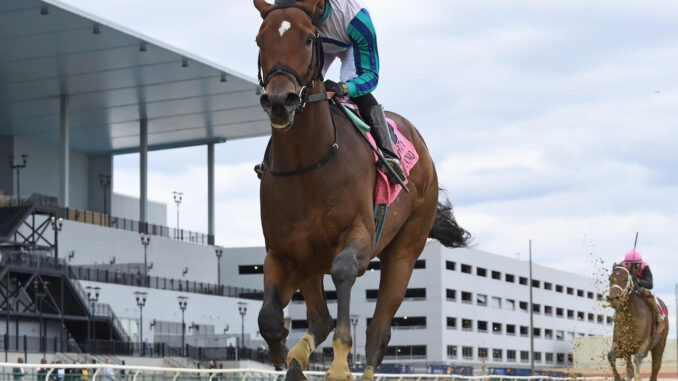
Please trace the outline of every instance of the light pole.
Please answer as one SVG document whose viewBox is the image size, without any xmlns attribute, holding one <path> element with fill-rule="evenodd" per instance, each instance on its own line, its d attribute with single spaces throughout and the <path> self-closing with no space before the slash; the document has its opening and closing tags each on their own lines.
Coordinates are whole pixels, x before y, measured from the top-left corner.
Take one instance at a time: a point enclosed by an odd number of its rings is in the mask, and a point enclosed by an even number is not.
<svg viewBox="0 0 678 381">
<path fill-rule="evenodd" d="M 182 357 L 185 356 L 185 325 L 184 314 L 187 307 L 187 303 L 188 297 L 184 296 L 180 296 L 176 299 L 178 299 L 179 306 L 182 312 L 182 347 L 181 351 Z"/>
<path fill-rule="evenodd" d="M 103 189 L 103 194 L 104 206 L 103 211 L 106 216 L 107 212 L 107 196 L 108 190 L 111 184 L 111 176 L 109 175 L 100 174 L 99 177 L 100 184 Z"/>
<path fill-rule="evenodd" d="M 27 163 L 27 159 L 28 155 L 27 154 L 23 154 L 21 155 L 22 161 L 21 165 L 14 161 L 15 157 L 12 155 L 9 156 L 9 163 L 12 170 L 16 170 L 17 176 L 17 199 L 20 204 L 21 197 L 20 190 L 20 170 L 25 168 Z"/>
<path fill-rule="evenodd" d="M 136 299 L 136 302 L 139 307 L 140 314 L 139 327 L 139 344 L 141 355 L 143 357 L 145 353 L 145 349 L 143 345 L 143 308 L 145 305 L 147 297 L 147 293 L 145 292 L 136 291 L 134 294 Z"/>
<path fill-rule="evenodd" d="M 534 324 L 533 317 L 534 319 L 533 300 L 533 290 L 532 261 L 532 243 L 529 239 L 529 279 L 528 283 L 529 289 L 529 296 L 530 300 L 529 304 L 530 322 L 530 371 L 531 371 L 530 375 L 534 377 Z"/>
<path fill-rule="evenodd" d="M 675 286 L 675 290 L 676 308 L 676 332 L 678 332 L 678 283 L 676 283 Z M 676 356 L 677 360 L 677 365 L 678 363 L 678 336 L 676 341 L 677 349 Z M 677 366 L 677 373 L 678 371 L 678 364 Z M 668 323 L 667 321 L 667 325 L 668 327 Z"/>
<path fill-rule="evenodd" d="M 241 317 L 241 344 L 244 349 L 244 320 L 247 310 L 247 303 L 245 302 L 238 302 L 238 307 L 239 313 Z"/>
<path fill-rule="evenodd" d="M 354 366 L 355 366 L 357 359 L 357 354 L 356 350 L 357 346 L 356 333 L 356 328 L 359 321 L 359 316 L 357 315 L 352 314 L 351 316 L 350 314 L 350 320 L 353 327 L 353 362 Z"/>
<path fill-rule="evenodd" d="M 63 218 L 58 218 L 58 220 L 55 216 L 51 216 L 51 224 L 52 228 L 54 231 L 54 248 L 55 258 L 58 259 L 58 233 L 62 230 L 63 226 Z"/>
<path fill-rule="evenodd" d="M 144 266 L 143 270 L 144 282 L 144 287 L 148 287 L 148 277 L 147 272 L 148 274 L 147 252 L 147 247 L 148 247 L 150 243 L 151 235 L 147 233 L 140 233 L 140 236 L 141 242 L 144 247 Z"/>
<path fill-rule="evenodd" d="M 179 218 L 179 207 L 181 203 L 183 198 L 183 194 L 182 192 L 174 191 L 173 193 L 173 197 L 174 201 L 176 204 L 177 218 L 176 233 L 176 237 L 177 239 L 181 238 L 179 233 L 180 229 Z"/>
<path fill-rule="evenodd" d="M 223 247 L 219 246 L 215 246 L 215 252 L 217 259 L 218 286 L 219 294 L 221 294 L 221 273 L 220 268 L 221 258 L 223 254 Z"/>
<path fill-rule="evenodd" d="M 93 321 L 95 305 L 99 298 L 100 291 L 100 287 L 95 287 L 87 286 L 86 289 L 87 297 L 90 304 L 91 305 L 90 326 L 88 330 L 88 340 L 92 340 L 92 336 L 95 336 L 95 331 Z M 92 344 L 88 341 L 88 345 Z M 89 348 L 90 352 L 93 348 Z"/>
</svg>

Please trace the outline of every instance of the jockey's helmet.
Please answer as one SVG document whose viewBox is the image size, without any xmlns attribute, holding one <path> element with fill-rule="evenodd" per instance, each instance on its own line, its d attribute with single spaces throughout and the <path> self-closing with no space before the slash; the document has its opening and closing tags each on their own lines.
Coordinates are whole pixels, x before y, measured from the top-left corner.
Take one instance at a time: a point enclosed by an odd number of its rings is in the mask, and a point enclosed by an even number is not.
<svg viewBox="0 0 678 381">
<path fill-rule="evenodd" d="M 642 258 L 641 254 L 637 251 L 633 250 L 626 252 L 625 258 L 625 262 L 630 263 L 640 263 L 642 262 Z"/>
</svg>

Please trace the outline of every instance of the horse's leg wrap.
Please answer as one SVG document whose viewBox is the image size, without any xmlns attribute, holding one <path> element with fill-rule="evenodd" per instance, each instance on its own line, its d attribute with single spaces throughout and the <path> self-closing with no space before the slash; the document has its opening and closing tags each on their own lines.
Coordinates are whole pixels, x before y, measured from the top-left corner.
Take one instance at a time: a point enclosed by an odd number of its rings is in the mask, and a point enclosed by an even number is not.
<svg viewBox="0 0 678 381">
<path fill-rule="evenodd" d="M 361 381 L 372 381 L 374 377 L 375 370 L 373 366 L 366 366 L 363 372 L 362 376 Z"/>
<path fill-rule="evenodd" d="M 295 361 L 296 359 L 302 370 L 305 370 L 308 364 L 309 358 L 311 354 L 315 349 L 315 340 L 312 334 L 306 333 L 303 337 L 289 352 L 286 360 L 288 367 L 293 359 Z"/>
</svg>

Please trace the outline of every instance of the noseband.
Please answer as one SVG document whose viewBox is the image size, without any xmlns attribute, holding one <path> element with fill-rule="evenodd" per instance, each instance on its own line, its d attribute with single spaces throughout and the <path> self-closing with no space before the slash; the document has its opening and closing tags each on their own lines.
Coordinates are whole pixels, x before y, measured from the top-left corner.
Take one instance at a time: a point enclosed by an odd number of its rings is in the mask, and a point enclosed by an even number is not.
<svg viewBox="0 0 678 381">
<path fill-rule="evenodd" d="M 627 279 L 626 286 L 623 288 L 617 284 L 613 284 L 610 288 L 617 288 L 621 290 L 622 294 L 622 296 L 625 296 L 629 294 L 632 284 L 630 271 L 625 267 L 623 266 L 618 266 L 613 270 L 620 269 L 624 270 L 627 274 Z"/>
<path fill-rule="evenodd" d="M 280 4 L 268 10 L 263 16 L 263 20 L 272 12 L 276 10 L 291 8 L 296 8 L 305 12 L 311 18 L 313 25 L 317 27 L 313 37 L 312 55 L 306 75 L 304 80 L 300 74 L 292 68 L 286 65 L 277 65 L 271 68 L 264 77 L 261 62 L 261 52 L 258 57 L 258 75 L 259 85 L 265 89 L 272 78 L 277 75 L 283 75 L 292 82 L 298 84 L 300 90 L 298 94 L 301 100 L 298 110 L 302 112 L 307 103 L 316 101 L 327 100 L 324 94 L 320 97 L 309 97 L 308 91 L 314 86 L 316 80 L 323 80 L 322 71 L 324 64 L 324 54 L 319 32 L 317 28 L 319 21 L 315 15 L 306 7 L 296 4 Z"/>
</svg>

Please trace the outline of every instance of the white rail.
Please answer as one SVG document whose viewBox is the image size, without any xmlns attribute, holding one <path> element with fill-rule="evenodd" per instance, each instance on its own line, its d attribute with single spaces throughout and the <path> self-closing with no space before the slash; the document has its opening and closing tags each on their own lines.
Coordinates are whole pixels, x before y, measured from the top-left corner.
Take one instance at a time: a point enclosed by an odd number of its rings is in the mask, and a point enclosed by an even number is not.
<svg viewBox="0 0 678 381">
<path fill-rule="evenodd" d="M 96 369 L 89 381 L 106 380 L 102 373 L 103 368 L 127 372 L 127 375 L 132 376 L 131 380 L 136 381 L 141 374 L 150 372 L 165 373 L 175 381 L 181 375 L 209 375 L 208 381 L 212 381 L 216 375 L 242 375 L 239 381 L 247 381 L 248 378 L 261 380 L 264 376 L 273 381 L 283 381 L 286 372 L 256 369 L 209 369 L 175 368 L 126 365 L 102 364 L 48 364 L 4 363 L 0 362 L 0 368 L 11 369 L 2 373 L 10 374 L 12 368 L 37 369 L 49 369 L 43 380 L 49 380 L 53 372 L 57 369 Z M 455 380 L 466 381 L 501 380 L 530 380 L 567 381 L 584 380 L 588 381 L 603 380 L 613 380 L 613 377 L 583 377 L 519 376 L 489 375 L 475 376 L 467 376 L 447 374 L 374 374 L 375 381 L 385 380 L 402 381 L 406 380 L 425 381 L 436 381 Z M 305 371 L 304 375 L 322 378 L 325 373 L 320 371 Z M 353 373 L 354 379 L 360 379 L 361 373 Z M 659 378 L 664 381 L 678 380 L 674 378 Z"/>
</svg>

